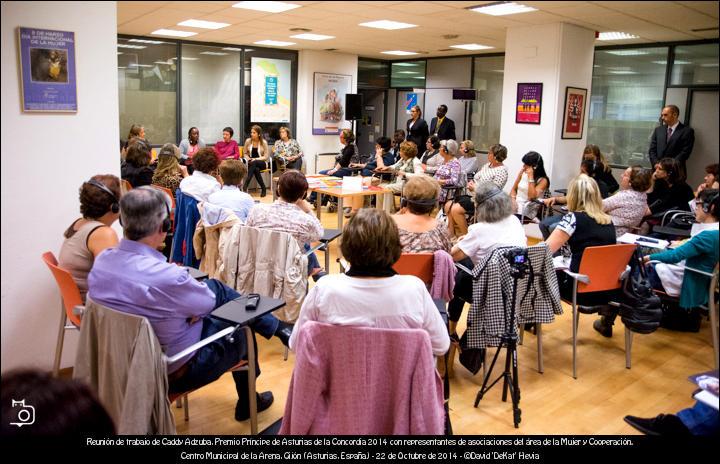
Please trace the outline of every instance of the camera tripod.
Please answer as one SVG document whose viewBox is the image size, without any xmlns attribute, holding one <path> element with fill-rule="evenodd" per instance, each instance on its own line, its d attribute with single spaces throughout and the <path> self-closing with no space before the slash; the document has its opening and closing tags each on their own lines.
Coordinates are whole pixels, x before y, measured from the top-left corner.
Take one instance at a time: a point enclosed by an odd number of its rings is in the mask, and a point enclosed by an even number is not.
<svg viewBox="0 0 720 464">
<path fill-rule="evenodd" d="M 489 368 L 484 378 L 483 383 L 475 399 L 474 407 L 477 408 L 480 401 L 487 392 L 503 378 L 503 388 L 502 401 L 507 402 L 507 394 L 509 389 L 513 405 L 513 421 L 516 429 L 521 421 L 521 410 L 519 406 L 520 398 L 520 392 L 518 376 L 517 345 L 518 336 L 516 330 L 514 330 L 515 324 L 517 289 L 518 280 L 527 275 L 529 265 L 526 250 L 518 254 L 517 250 L 510 250 L 506 255 L 510 262 L 510 274 L 513 279 L 512 302 L 509 309 L 510 315 L 509 325 L 507 311 L 504 312 L 504 319 L 505 333 L 501 335 L 500 342 Z M 502 374 L 489 385 L 488 383 L 494 367 L 502 348 L 506 348 L 505 368 Z"/>
</svg>

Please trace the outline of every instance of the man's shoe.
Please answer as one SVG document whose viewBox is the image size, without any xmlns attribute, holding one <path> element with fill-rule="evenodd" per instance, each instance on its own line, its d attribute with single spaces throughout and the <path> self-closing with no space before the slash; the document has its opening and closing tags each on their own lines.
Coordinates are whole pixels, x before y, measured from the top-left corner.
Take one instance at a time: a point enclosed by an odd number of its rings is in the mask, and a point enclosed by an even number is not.
<svg viewBox="0 0 720 464">
<path fill-rule="evenodd" d="M 267 392 L 257 393 L 257 412 L 259 413 L 267 409 L 272 405 L 274 398 L 271 391 L 265 391 Z M 235 419 L 238 421 L 244 421 L 250 418 L 249 405 L 246 400 L 239 400 L 236 404 Z"/>
<path fill-rule="evenodd" d="M 577 305 L 577 309 L 579 313 L 586 314 L 595 314 L 599 312 L 602 307 L 603 306 L 591 306 Z"/>
<path fill-rule="evenodd" d="M 280 321 L 277 329 L 274 334 L 285 346 L 289 347 L 289 340 L 292 333 L 293 327 L 292 325 L 282 321 Z"/>
<path fill-rule="evenodd" d="M 599 319 L 595 320 L 593 324 L 593 328 L 598 332 L 605 337 L 610 338 L 612 337 L 612 325 L 606 325 L 604 322 L 604 316 Z"/>
<path fill-rule="evenodd" d="M 677 416 L 670 414 L 661 414 L 654 418 L 640 418 L 628 415 L 624 417 L 625 422 L 646 435 L 657 436 L 666 436 L 671 435 L 675 436 L 690 435 L 690 431 Z"/>
</svg>

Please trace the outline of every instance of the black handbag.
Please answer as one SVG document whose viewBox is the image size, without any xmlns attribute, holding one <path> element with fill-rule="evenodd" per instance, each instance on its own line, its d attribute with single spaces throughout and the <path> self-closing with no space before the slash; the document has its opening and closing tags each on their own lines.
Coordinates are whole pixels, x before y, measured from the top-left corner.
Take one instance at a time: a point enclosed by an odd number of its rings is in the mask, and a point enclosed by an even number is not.
<svg viewBox="0 0 720 464">
<path fill-rule="evenodd" d="M 467 348 L 467 330 L 460 339 L 460 348 L 459 361 L 464 367 L 474 375 L 479 371 L 483 364 L 485 359 L 486 349 L 484 348 Z"/>
<path fill-rule="evenodd" d="M 631 331 L 644 334 L 652 333 L 659 327 L 663 314 L 660 298 L 654 292 L 643 263 L 641 253 L 637 249 L 633 255 L 630 262 L 631 269 L 630 274 L 625 281 L 622 290 L 620 312 L 621 320 Z"/>
</svg>

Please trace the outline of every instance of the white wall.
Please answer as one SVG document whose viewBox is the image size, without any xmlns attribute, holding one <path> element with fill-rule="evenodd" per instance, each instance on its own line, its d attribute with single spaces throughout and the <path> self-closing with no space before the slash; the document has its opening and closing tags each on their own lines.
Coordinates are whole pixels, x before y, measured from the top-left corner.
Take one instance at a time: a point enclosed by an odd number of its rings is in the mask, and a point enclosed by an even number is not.
<svg viewBox="0 0 720 464">
<path fill-rule="evenodd" d="M 521 159 L 524 154 L 532 150 L 541 154 L 551 182 L 551 189 L 565 188 L 569 179 L 577 174 L 586 140 L 588 115 L 586 110 L 583 138 L 579 140 L 561 140 L 561 133 L 566 85 L 588 89 L 588 102 L 590 98 L 594 44 L 594 32 L 577 26 L 558 23 L 538 26 L 507 29 L 503 93 L 500 143 L 507 146 L 509 154 L 506 163 L 510 172 L 510 178 L 505 190 L 510 190 L 522 164 Z M 541 125 L 515 124 L 517 83 L 543 83 Z"/>
<path fill-rule="evenodd" d="M 357 78 L 358 62 L 357 55 L 352 55 L 330 52 L 307 50 L 300 50 L 298 60 L 297 107 L 297 132 L 296 137 L 302 148 L 306 159 L 306 173 L 315 173 L 315 153 L 340 152 L 341 146 L 338 135 L 312 135 L 314 73 L 319 72 L 343 74 L 352 76 L 352 93 L 357 93 Z M 345 121 L 346 127 L 350 128 L 350 122 Z"/>
<path fill-rule="evenodd" d="M 30 365 L 48 369 L 52 366 L 60 314 L 58 288 L 41 258 L 41 254 L 49 250 L 58 253 L 65 229 L 79 216 L 78 189 L 83 181 L 98 173 L 111 173 L 119 176 L 118 92 L 116 42 L 116 2 L 2 2 L 2 155 L 2 277 L 0 296 L 2 311 L 2 370 Z M 74 114 L 21 113 L 15 29 L 20 26 L 75 32 L 78 93 L 78 112 Z M 63 366 L 71 365 L 74 359 L 77 333 L 68 333 Z"/>
</svg>

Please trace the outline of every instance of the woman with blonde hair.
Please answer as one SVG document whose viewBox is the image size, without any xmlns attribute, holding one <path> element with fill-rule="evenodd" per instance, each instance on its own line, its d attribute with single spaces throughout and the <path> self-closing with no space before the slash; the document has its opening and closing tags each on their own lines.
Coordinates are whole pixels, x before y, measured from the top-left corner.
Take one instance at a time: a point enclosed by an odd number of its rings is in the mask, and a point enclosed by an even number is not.
<svg viewBox="0 0 720 464">
<path fill-rule="evenodd" d="M 428 176 L 414 176 L 407 181 L 402 189 L 401 208 L 393 217 L 398 227 L 401 245 L 404 253 L 431 253 L 441 249 L 450 253 L 450 238 L 446 227 L 438 222 L 432 214 L 438 208 L 438 198 L 440 191 L 440 185 L 436 180 Z"/>
<path fill-rule="evenodd" d="M 179 164 L 178 159 L 180 155 L 180 150 L 174 144 L 168 143 L 163 146 L 158 155 L 158 163 L 153 175 L 152 184 L 161 186 L 170 190 L 172 193 L 173 198 L 175 198 L 175 193 L 183 178 L 188 177 L 188 172 L 186 167 Z"/>
<path fill-rule="evenodd" d="M 468 176 L 474 176 L 479 167 L 479 161 L 475 150 L 474 143 L 470 140 L 465 140 L 460 143 L 459 152 L 460 155 L 458 159 L 460 163 L 463 173 Z"/>
<path fill-rule="evenodd" d="M 557 252 L 563 245 L 568 244 L 570 249 L 571 255 L 569 270 L 576 273 L 579 271 L 580 262 L 584 251 L 587 247 L 616 244 L 616 234 L 610 215 L 604 212 L 599 188 L 595 180 L 585 174 L 580 174 L 571 181 L 568 187 L 567 201 L 568 213 L 561 220 L 545 242 L 552 253 Z M 609 298 L 608 292 L 594 292 L 577 295 L 580 305 L 598 306 L 606 304 Z M 572 299 L 572 281 L 564 272 L 558 271 L 558 279 L 561 295 L 565 299 Z M 581 308 L 581 312 L 592 313 L 597 312 L 599 308 Z"/>
</svg>

